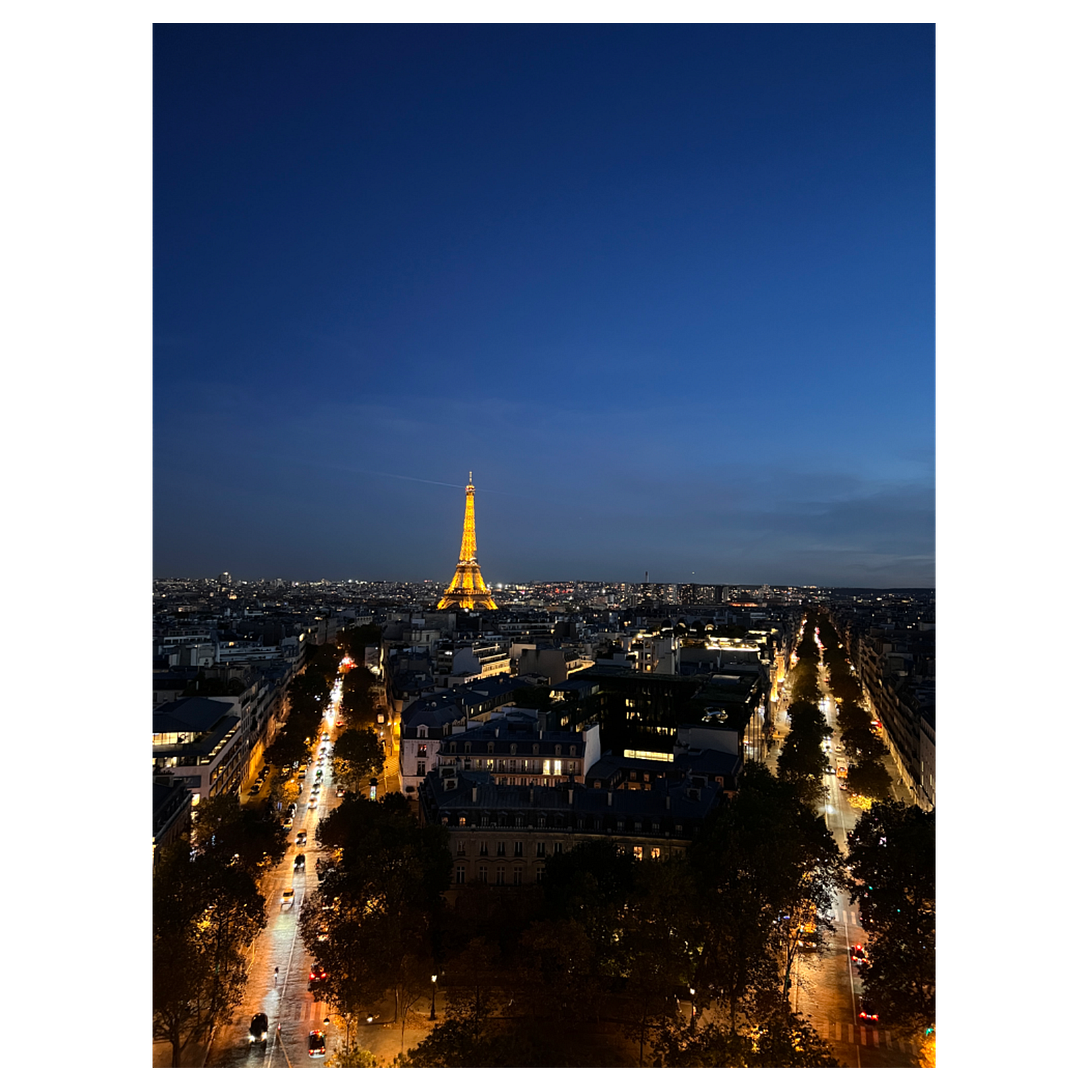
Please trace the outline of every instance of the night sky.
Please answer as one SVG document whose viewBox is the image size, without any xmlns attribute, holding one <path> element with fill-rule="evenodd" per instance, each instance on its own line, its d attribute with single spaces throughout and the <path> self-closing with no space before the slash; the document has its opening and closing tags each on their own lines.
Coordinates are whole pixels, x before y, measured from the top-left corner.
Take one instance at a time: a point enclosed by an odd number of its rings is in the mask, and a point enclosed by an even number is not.
<svg viewBox="0 0 1080 1080">
<path fill-rule="evenodd" d="M 934 28 L 924 25 L 788 25 L 674 26 L 353 26 L 159 25 L 154 29 L 154 575 L 449 580 L 456 563 L 469 469 L 475 474 L 478 558 L 488 584 L 535 579 L 596 579 L 918 587 L 934 585 Z"/>
</svg>

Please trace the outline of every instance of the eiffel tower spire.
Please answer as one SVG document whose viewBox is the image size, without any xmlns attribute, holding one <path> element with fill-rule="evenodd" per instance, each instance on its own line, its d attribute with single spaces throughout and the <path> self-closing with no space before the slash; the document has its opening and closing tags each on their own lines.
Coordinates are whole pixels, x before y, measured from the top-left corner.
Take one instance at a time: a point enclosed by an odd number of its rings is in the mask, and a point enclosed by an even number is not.
<svg viewBox="0 0 1080 1080">
<path fill-rule="evenodd" d="M 466 506 L 459 560 L 455 574 L 438 605 L 437 611 L 455 607 L 468 610 L 476 608 L 494 610 L 497 606 L 492 599 L 490 591 L 484 583 L 476 557 L 474 506 L 474 489 L 471 470 L 466 490 Z"/>
</svg>

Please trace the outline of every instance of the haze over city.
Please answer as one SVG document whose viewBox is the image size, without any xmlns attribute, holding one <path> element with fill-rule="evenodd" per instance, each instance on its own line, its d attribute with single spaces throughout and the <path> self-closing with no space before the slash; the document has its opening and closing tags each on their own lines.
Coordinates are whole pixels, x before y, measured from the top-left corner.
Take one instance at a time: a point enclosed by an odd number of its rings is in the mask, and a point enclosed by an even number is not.
<svg viewBox="0 0 1080 1080">
<path fill-rule="evenodd" d="M 228 567 L 235 578 L 449 580 L 455 565 L 467 473 L 475 473 L 478 554 L 487 580 L 639 580 L 921 587 L 934 585 L 934 38 L 932 25 L 674 26 L 165 26 L 154 34 L 154 576 L 211 576 Z"/>
</svg>

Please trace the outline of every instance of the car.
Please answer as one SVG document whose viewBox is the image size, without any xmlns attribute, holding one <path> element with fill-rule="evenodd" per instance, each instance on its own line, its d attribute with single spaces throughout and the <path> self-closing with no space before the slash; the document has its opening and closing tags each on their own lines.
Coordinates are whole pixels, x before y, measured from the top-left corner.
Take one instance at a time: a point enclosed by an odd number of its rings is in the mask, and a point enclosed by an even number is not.
<svg viewBox="0 0 1080 1080">
<path fill-rule="evenodd" d="M 876 1007 L 865 994 L 859 999 L 859 1007 L 858 1018 L 861 1023 L 872 1024 L 877 1024 L 879 1020 L 879 1016 Z"/>
<path fill-rule="evenodd" d="M 308 1049 L 309 1057 L 321 1057 L 325 1056 L 325 1038 L 321 1030 L 316 1029 L 309 1032 L 308 1043 Z"/>
<path fill-rule="evenodd" d="M 863 965 L 866 961 L 864 946 L 860 943 L 850 946 L 850 955 L 853 963 L 859 966 Z"/>
<path fill-rule="evenodd" d="M 288 813 L 293 815 L 296 811 L 297 805 L 294 801 L 288 805 Z"/>
<path fill-rule="evenodd" d="M 329 733 L 323 733 L 321 737 L 321 742 L 328 742 L 330 738 Z"/>
<path fill-rule="evenodd" d="M 306 859 L 304 854 L 298 854 L 295 858 L 293 868 L 294 872 L 305 871 Z"/>
<path fill-rule="evenodd" d="M 264 1042 L 267 1040 L 268 1024 L 268 1019 L 266 1013 L 256 1013 L 252 1018 L 248 1032 L 248 1037 L 249 1045 L 258 1042 Z"/>
<path fill-rule="evenodd" d="M 259 794 L 261 790 L 261 786 L 258 782 L 249 790 L 249 796 L 255 796 Z"/>
<path fill-rule="evenodd" d="M 345 793 L 345 789 L 342 787 L 338 787 L 336 790 L 336 797 L 340 798 L 344 797 Z"/>
<path fill-rule="evenodd" d="M 302 830 L 297 834 L 295 843 L 298 845 L 302 845 L 306 844 L 307 840 L 307 835 L 305 830 Z"/>
<path fill-rule="evenodd" d="M 317 780 L 322 778 L 323 774 L 323 768 L 318 768 L 315 775 Z"/>
<path fill-rule="evenodd" d="M 295 889 L 290 888 L 283 891 L 281 899 L 281 907 L 284 908 L 293 906 L 295 898 Z"/>
<path fill-rule="evenodd" d="M 317 805 L 317 798 L 313 797 L 308 804 L 308 809 L 312 810 L 316 809 Z"/>
<path fill-rule="evenodd" d="M 832 765 L 827 765 L 824 770 L 826 775 L 835 775 L 835 769 Z"/>
<path fill-rule="evenodd" d="M 316 984 L 327 979 L 328 974 L 321 964 L 313 963 L 310 970 L 309 977 L 309 982 L 308 986 L 309 990 L 313 989 Z"/>
<path fill-rule="evenodd" d="M 344 726 L 344 722 L 343 720 L 339 718 L 335 723 L 335 727 L 339 728 Z"/>
<path fill-rule="evenodd" d="M 311 795 L 316 796 L 321 789 L 321 784 L 317 781 L 311 786 Z"/>
<path fill-rule="evenodd" d="M 288 832 L 292 827 L 294 823 L 294 818 L 291 814 L 283 820 L 282 825 L 284 831 Z"/>
</svg>

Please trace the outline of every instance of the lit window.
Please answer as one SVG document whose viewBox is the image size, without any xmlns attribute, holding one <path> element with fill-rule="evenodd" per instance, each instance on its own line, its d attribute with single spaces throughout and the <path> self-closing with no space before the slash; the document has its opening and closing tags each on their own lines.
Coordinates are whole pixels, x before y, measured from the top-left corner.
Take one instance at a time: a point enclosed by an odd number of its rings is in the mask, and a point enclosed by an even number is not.
<svg viewBox="0 0 1080 1080">
<path fill-rule="evenodd" d="M 466 827 L 466 817 L 462 815 L 459 818 L 459 827 Z"/>
<path fill-rule="evenodd" d="M 640 846 L 635 846 L 633 849 L 633 856 L 635 860 L 639 861 L 643 861 L 643 848 Z"/>
<path fill-rule="evenodd" d="M 651 858 L 654 860 L 659 860 L 661 856 L 661 849 L 658 847 L 651 847 Z"/>
</svg>

